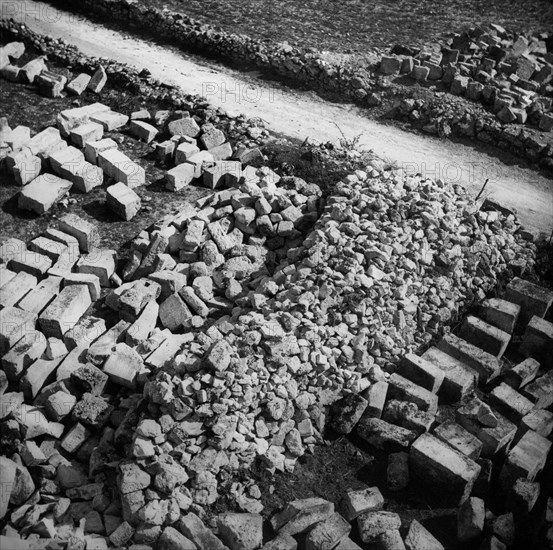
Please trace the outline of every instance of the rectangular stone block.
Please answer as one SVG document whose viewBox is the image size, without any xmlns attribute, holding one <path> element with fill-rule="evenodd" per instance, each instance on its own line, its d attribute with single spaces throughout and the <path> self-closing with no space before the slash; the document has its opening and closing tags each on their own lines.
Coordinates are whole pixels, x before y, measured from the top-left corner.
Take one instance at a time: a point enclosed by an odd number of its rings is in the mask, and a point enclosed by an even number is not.
<svg viewBox="0 0 553 550">
<path fill-rule="evenodd" d="M 498 358 L 502 357 L 506 349 L 511 337 L 510 333 L 504 331 L 474 316 L 468 316 L 463 322 L 459 332 L 459 336 L 471 344 Z"/>
<path fill-rule="evenodd" d="M 89 253 L 81 256 L 77 263 L 77 269 L 78 273 L 84 273 L 96 275 L 99 278 L 101 287 L 110 287 L 110 277 L 114 274 L 116 266 L 116 252 L 113 250 L 99 248 Z"/>
<path fill-rule="evenodd" d="M 149 143 L 153 140 L 158 133 L 158 130 L 152 125 L 144 121 L 138 120 L 133 120 L 130 122 L 129 129 L 130 133 L 142 141 Z"/>
<path fill-rule="evenodd" d="M 67 193 L 68 193 L 72 186 L 72 182 L 60 178 L 52 174 L 43 174 L 24 187 L 21 192 L 18 199 L 18 208 L 32 211 L 39 215 L 45 213 Z"/>
<path fill-rule="evenodd" d="M 61 169 L 62 165 L 73 162 L 78 163 L 84 159 L 83 153 L 78 149 L 72 146 L 70 146 L 53 153 L 48 157 L 49 164 L 52 170 L 56 175 L 67 179 L 66 176 L 67 172 L 62 172 Z"/>
<path fill-rule="evenodd" d="M 62 361 L 66 354 L 52 360 L 44 359 L 39 359 L 30 365 L 21 378 L 20 382 L 20 386 L 27 397 L 33 399 L 37 396 L 41 389 L 51 380 L 55 380 L 55 372 L 59 365 Z"/>
<path fill-rule="evenodd" d="M 57 123 L 59 130 L 64 137 L 68 137 L 72 129 L 89 121 L 91 116 L 102 111 L 108 111 L 111 109 L 106 105 L 97 102 L 92 104 L 70 109 L 67 109 L 60 112 L 57 117 Z"/>
<path fill-rule="evenodd" d="M 145 172 L 143 168 L 129 158 L 123 153 L 116 149 L 111 148 L 98 153 L 97 158 L 98 164 L 107 175 L 117 181 L 121 181 L 129 187 L 134 188 L 145 184 Z"/>
<path fill-rule="evenodd" d="M 540 361 L 544 367 L 553 365 L 553 323 L 535 315 L 534 315 L 527 326 L 523 336 L 519 350 L 522 355 L 526 357 L 533 357 Z"/>
<path fill-rule="evenodd" d="M 516 432 L 516 425 L 511 422 L 498 412 L 493 411 L 498 421 L 497 427 L 487 427 L 467 416 L 465 406 L 458 408 L 455 414 L 455 418 L 458 424 L 459 424 L 483 443 L 481 455 L 486 458 L 491 458 L 498 453 L 507 448 L 514 437 Z"/>
<path fill-rule="evenodd" d="M 93 114 L 90 118 L 91 121 L 102 125 L 105 131 L 112 131 L 117 130 L 125 126 L 130 118 L 126 115 L 111 110 L 109 111 L 102 111 L 98 113 Z"/>
<path fill-rule="evenodd" d="M 46 337 L 40 332 L 35 329 L 25 333 L 7 353 L 2 358 L 2 367 L 8 379 L 13 382 L 17 381 L 25 371 L 35 360 L 40 358 L 46 349 L 47 343 Z"/>
<path fill-rule="evenodd" d="M 194 177 L 199 178 L 202 176 L 204 168 L 210 166 L 214 163 L 214 159 L 212 154 L 207 151 L 201 151 L 198 153 L 196 153 L 189 157 L 186 161 L 194 166 Z"/>
<path fill-rule="evenodd" d="M 522 389 L 523 396 L 525 396 L 533 402 L 537 408 L 549 408 L 553 403 L 553 370 L 550 370 L 545 374 L 529 384 Z M 2 290 L 0 289 L 0 294 Z"/>
<path fill-rule="evenodd" d="M 145 360 L 145 364 L 153 369 L 159 369 L 164 367 L 167 363 L 173 359 L 183 346 L 193 338 L 191 334 L 173 334 L 163 342 L 160 346 L 147 356 Z"/>
<path fill-rule="evenodd" d="M 89 253 L 98 246 L 100 240 L 98 230 L 94 224 L 83 219 L 73 214 L 67 214 L 59 220 L 60 229 L 64 232 L 76 238 L 79 243 L 81 252 Z"/>
<path fill-rule="evenodd" d="M 484 301 L 481 307 L 480 316 L 483 320 L 503 331 L 510 334 L 513 332 L 521 309 L 520 305 L 498 298 L 492 298 Z"/>
<path fill-rule="evenodd" d="M 434 436 L 446 443 L 455 449 L 473 460 L 477 460 L 479 458 L 483 445 L 480 440 L 458 424 L 452 421 L 447 421 L 437 427 L 434 431 Z"/>
<path fill-rule="evenodd" d="M 20 186 L 26 185 L 39 176 L 42 169 L 42 160 L 37 156 L 33 155 L 26 149 L 9 155 L 6 160 L 6 165 L 11 169 L 15 183 Z"/>
<path fill-rule="evenodd" d="M 522 388 L 534 380 L 538 373 L 540 367 L 540 363 L 534 359 L 528 358 L 504 373 L 504 382 L 516 390 Z"/>
<path fill-rule="evenodd" d="M 531 401 L 519 393 L 510 386 L 502 382 L 499 386 L 495 387 L 489 395 L 489 405 L 501 412 L 507 418 L 513 422 L 518 424 L 522 418 L 532 410 L 534 405 Z"/>
<path fill-rule="evenodd" d="M 66 89 L 70 94 L 77 95 L 81 95 L 86 89 L 90 81 L 91 76 L 85 73 L 81 73 L 75 78 L 67 84 Z"/>
<path fill-rule="evenodd" d="M 549 411 L 541 409 L 534 409 L 524 416 L 519 427 L 519 433 L 524 433 L 529 430 L 531 430 L 548 439 L 553 431 L 553 413 Z"/>
<path fill-rule="evenodd" d="M 434 364 L 422 358 L 410 353 L 404 356 L 400 363 L 399 374 L 433 393 L 437 393 L 441 387 L 444 379 L 444 371 Z"/>
<path fill-rule="evenodd" d="M 447 402 L 456 402 L 462 399 L 469 394 L 476 385 L 478 377 L 477 373 L 470 367 L 464 363 L 435 347 L 431 347 L 427 351 L 423 353 L 422 358 L 434 364 L 444 371 L 444 380 L 438 393 L 440 400 Z"/>
<path fill-rule="evenodd" d="M 14 128 L 9 136 L 5 140 L 6 144 L 14 151 L 19 150 L 31 137 L 30 128 L 26 126 L 19 125 Z"/>
<path fill-rule="evenodd" d="M 242 164 L 238 161 L 217 161 L 214 165 L 203 171 L 203 184 L 210 189 L 215 189 L 223 186 L 232 187 L 237 185 L 242 175 Z"/>
<path fill-rule="evenodd" d="M 422 411 L 426 411 L 436 415 L 438 403 L 438 396 L 418 385 L 395 373 L 390 376 L 389 381 L 388 397 L 390 398 L 413 402 Z"/>
<path fill-rule="evenodd" d="M 66 332 L 75 326 L 91 304 L 90 292 L 85 284 L 65 287 L 58 296 L 39 317 L 39 322 L 42 330 L 47 337 L 51 336 L 62 339 Z"/>
<path fill-rule="evenodd" d="M 443 499 L 456 506 L 468 498 L 481 469 L 477 463 L 430 434 L 423 434 L 412 444 L 409 455 L 409 465 L 412 478 L 424 481 L 435 491 L 441 491 Z"/>
<path fill-rule="evenodd" d="M 72 350 L 76 348 L 88 348 L 95 341 L 103 335 L 106 331 L 106 325 L 104 319 L 91 316 L 85 316 L 80 319 L 79 322 L 64 335 L 64 341 L 68 350 Z"/>
<path fill-rule="evenodd" d="M 108 206 L 113 212 L 126 221 L 130 221 L 138 212 L 141 206 L 141 199 L 133 190 L 121 182 L 119 182 L 109 187 L 106 192 L 106 201 Z"/>
<path fill-rule="evenodd" d="M 508 284 L 504 298 L 509 301 L 521 306 L 521 310 L 519 318 L 520 323 L 524 325 L 528 323 L 533 316 L 544 317 L 553 302 L 553 291 L 516 277 Z"/>
<path fill-rule="evenodd" d="M 70 132 L 70 136 L 71 142 L 75 144 L 79 148 L 83 149 L 88 141 L 97 141 L 103 138 L 103 125 L 93 122 L 88 122 L 74 128 Z"/>
<path fill-rule="evenodd" d="M 88 162 L 83 159 L 78 162 L 73 162 L 65 163 L 61 166 L 60 171 L 64 177 L 73 183 L 72 190 L 81 193 L 87 193 L 103 184 L 104 175 L 101 168 L 93 164 Z"/>
<path fill-rule="evenodd" d="M 4 307 L 13 306 L 35 287 L 38 281 L 36 277 L 23 271 L 18 273 L 8 282 L 0 287 L 0 306 Z"/>
<path fill-rule="evenodd" d="M 98 141 L 87 142 L 85 145 L 85 150 L 84 155 L 86 160 L 92 164 L 98 164 L 98 154 L 103 151 L 111 149 L 117 149 L 118 145 L 115 141 L 110 138 L 105 138 Z"/>
<path fill-rule="evenodd" d="M 440 341 L 437 347 L 448 354 L 465 363 L 478 373 L 479 383 L 483 384 L 493 379 L 499 374 L 501 369 L 498 358 L 452 334 L 446 334 Z"/>
<path fill-rule="evenodd" d="M 173 191 L 177 191 L 190 184 L 193 180 L 195 176 L 195 170 L 193 165 L 188 163 L 182 163 L 168 171 L 165 176 L 166 180 L 166 189 Z"/>
<path fill-rule="evenodd" d="M 62 281 L 61 277 L 49 276 L 42 281 L 36 286 L 19 301 L 17 306 L 22 309 L 39 315 L 56 297 L 60 290 Z"/>
<path fill-rule="evenodd" d="M 0 355 L 3 355 L 28 333 L 34 332 L 37 318 L 36 314 L 29 312 L 10 306 L 6 306 L 1 310 L 0 331 Z"/>
<path fill-rule="evenodd" d="M 16 273 L 7 268 L 5 265 L 0 264 L 0 287 L 1 287 L 5 284 L 6 284 L 16 276 Z"/>
<path fill-rule="evenodd" d="M 67 273 L 63 279 L 63 285 L 64 287 L 78 284 L 87 285 L 93 302 L 99 299 L 101 294 L 100 278 L 96 275 L 91 273 Z"/>
<path fill-rule="evenodd" d="M 500 475 L 500 480 L 506 481 L 511 485 L 519 478 L 523 478 L 529 481 L 534 481 L 536 477 L 544 468 L 552 443 L 542 436 L 530 430 L 525 433 L 517 444 L 508 453 Z"/>
<path fill-rule="evenodd" d="M 45 236 L 39 236 L 29 242 L 28 248 L 30 251 L 49 257 L 52 262 L 56 262 L 62 254 L 68 250 L 68 246 L 60 242 L 50 239 Z"/>
<path fill-rule="evenodd" d="M 47 256 L 29 250 L 22 252 L 21 257 L 15 257 L 8 263 L 11 270 L 17 273 L 22 271 L 41 279 L 52 265 L 52 260 Z"/>
<path fill-rule="evenodd" d="M 63 148 L 67 148 L 67 143 L 61 139 L 59 130 L 53 127 L 49 127 L 34 136 L 22 146 L 29 150 L 32 154 L 40 157 L 41 158 L 46 158 L 55 152 Z"/>
</svg>

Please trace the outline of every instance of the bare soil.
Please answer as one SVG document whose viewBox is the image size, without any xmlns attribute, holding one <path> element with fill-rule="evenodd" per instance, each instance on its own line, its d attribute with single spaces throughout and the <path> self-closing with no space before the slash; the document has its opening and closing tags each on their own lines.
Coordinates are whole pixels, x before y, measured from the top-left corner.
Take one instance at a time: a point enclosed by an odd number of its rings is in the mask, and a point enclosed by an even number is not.
<svg viewBox="0 0 553 550">
<path fill-rule="evenodd" d="M 287 42 L 293 45 L 346 53 L 364 53 L 374 47 L 389 47 L 395 44 L 420 45 L 445 33 L 478 24 L 496 23 L 517 31 L 530 30 L 547 30 L 553 22 L 553 4 L 547 0 L 459 0 L 455 2 L 430 0 L 347 0 L 338 2 L 334 0 L 279 0 L 239 0 L 232 2 L 225 0 L 138 0 L 143 6 L 171 9 L 192 17 L 203 23 L 214 25 L 228 31 L 277 42 Z"/>
</svg>

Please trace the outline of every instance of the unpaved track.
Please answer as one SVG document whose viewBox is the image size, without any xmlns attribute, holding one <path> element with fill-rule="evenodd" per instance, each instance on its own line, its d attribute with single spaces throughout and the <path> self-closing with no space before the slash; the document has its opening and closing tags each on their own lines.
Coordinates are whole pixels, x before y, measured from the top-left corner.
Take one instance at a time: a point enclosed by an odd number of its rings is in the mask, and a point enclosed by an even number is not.
<svg viewBox="0 0 553 550">
<path fill-rule="evenodd" d="M 485 194 L 507 206 L 516 209 L 522 222 L 529 228 L 550 234 L 553 229 L 553 181 L 526 167 L 504 164 L 494 157 L 468 146 L 432 137 L 421 136 L 369 120 L 354 106 L 329 103 L 310 93 L 292 91 L 259 79 L 255 73 L 241 73 L 186 54 L 177 49 L 163 46 L 98 25 L 78 16 L 57 10 L 45 3 L 26 1 L 10 15 L 36 32 L 64 39 L 80 48 L 87 55 L 112 58 L 137 67 L 149 69 L 153 76 L 163 81 L 175 83 L 187 92 L 205 96 L 212 104 L 233 112 L 241 112 L 262 118 L 274 132 L 302 140 L 307 137 L 334 142 L 344 136 L 349 139 L 360 136 L 359 145 L 410 170 L 418 171 L 431 177 L 440 177 L 460 183 L 476 195 L 487 177 L 489 181 Z"/>
</svg>

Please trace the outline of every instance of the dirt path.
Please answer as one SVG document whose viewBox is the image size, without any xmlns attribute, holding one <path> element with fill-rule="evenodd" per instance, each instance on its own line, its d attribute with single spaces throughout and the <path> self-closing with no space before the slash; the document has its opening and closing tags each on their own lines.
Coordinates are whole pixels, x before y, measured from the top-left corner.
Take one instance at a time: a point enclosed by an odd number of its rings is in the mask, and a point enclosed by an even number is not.
<svg viewBox="0 0 553 550">
<path fill-rule="evenodd" d="M 113 58 L 141 68 L 148 68 L 156 78 L 177 84 L 186 92 L 204 95 L 212 104 L 234 112 L 243 112 L 250 116 L 257 116 L 266 121 L 274 132 L 302 140 L 308 136 L 323 141 L 336 141 L 344 134 L 348 140 L 360 135 L 359 145 L 383 157 L 397 162 L 399 166 L 434 177 L 441 177 L 462 184 L 475 194 L 479 191 L 485 179 L 490 178 L 485 194 L 505 205 L 516 209 L 522 222 L 528 227 L 549 234 L 553 228 L 553 181 L 526 167 L 504 164 L 494 157 L 467 146 L 431 137 L 417 135 L 369 120 L 354 106 L 329 103 L 310 93 L 292 91 L 262 80 L 253 73 L 244 74 L 185 54 L 179 50 L 165 47 L 97 25 L 77 16 L 56 10 L 44 2 L 21 2 L 26 6 L 11 15 L 35 31 L 65 40 L 75 45 L 88 55 Z"/>
</svg>

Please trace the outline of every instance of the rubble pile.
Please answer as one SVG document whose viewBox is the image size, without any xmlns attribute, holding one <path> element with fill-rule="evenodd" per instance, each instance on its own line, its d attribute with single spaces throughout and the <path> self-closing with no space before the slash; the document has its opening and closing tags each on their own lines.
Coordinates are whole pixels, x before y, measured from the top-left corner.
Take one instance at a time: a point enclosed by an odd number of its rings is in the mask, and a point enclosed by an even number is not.
<svg viewBox="0 0 553 550">
<path fill-rule="evenodd" d="M 515 122 L 521 124 L 532 122 L 543 131 L 550 131 L 553 127 L 552 101 L 553 95 L 553 53 L 548 51 L 546 43 L 548 37 L 546 33 L 535 36 L 531 34 L 514 35 L 498 25 L 491 25 L 488 29 L 477 27 L 456 35 L 438 51 L 427 51 L 399 46 L 392 48 L 392 55 L 382 57 L 379 70 L 383 75 L 408 74 L 417 82 L 442 82 L 452 94 L 490 105 L 499 121 L 505 124 Z"/>
<path fill-rule="evenodd" d="M 98 248 L 97 228 L 71 214 L 62 217 L 58 226 L 27 244 L 12 238 L 2 244 L 1 314 L 11 321 L 2 325 L 3 428 L 8 444 L 5 473 L 17 480 L 4 513 L 9 536 L 83 541 L 95 548 L 141 544 L 163 548 L 211 547 L 222 544 L 200 520 L 223 491 L 230 491 L 244 514 L 221 514 L 214 531 L 230 549 L 261 546 L 260 490 L 253 482 L 235 482 L 234 473 L 248 467 L 259 457 L 270 471 L 292 471 L 297 460 L 319 440 L 326 423 L 326 407 L 344 396 L 386 395 L 379 391 L 404 354 L 417 348 L 463 307 L 492 289 L 503 271 L 532 265 L 535 246 L 513 216 L 479 209 L 456 186 L 383 170 L 377 161 L 338 184 L 318 221 L 322 194 L 317 186 L 294 177 L 280 177 L 267 167 L 256 168 L 233 161 L 217 161 L 201 173 L 205 185 L 221 190 L 165 219 L 132 241 L 132 259 L 118 270 L 115 251 Z M 286 541 L 321 521 L 320 507 L 294 502 L 274 527 Z M 395 398 L 436 409 L 436 399 L 398 384 Z M 366 430 L 411 443 L 412 439 L 399 425 L 388 433 L 374 418 Z M 338 543 L 349 531 L 342 518 L 330 515 L 333 535 Z M 331 528 L 322 524 L 310 533 L 312 548 L 319 548 Z M 398 522 L 385 516 L 368 519 L 363 531 Z M 360 417 L 352 415 L 348 422 L 353 426 Z M 251 536 L 253 543 L 236 542 Z"/>
</svg>

